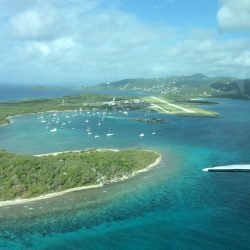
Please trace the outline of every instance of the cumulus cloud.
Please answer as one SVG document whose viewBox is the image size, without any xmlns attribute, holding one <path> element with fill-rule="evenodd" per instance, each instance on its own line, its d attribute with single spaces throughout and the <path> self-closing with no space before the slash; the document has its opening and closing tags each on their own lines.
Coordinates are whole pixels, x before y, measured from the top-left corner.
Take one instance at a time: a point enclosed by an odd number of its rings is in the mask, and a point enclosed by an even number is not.
<svg viewBox="0 0 250 250">
<path fill-rule="evenodd" d="M 205 73 L 211 75 L 235 75 L 243 71 L 250 76 L 250 56 L 249 39 L 238 40 L 234 39 L 222 41 L 217 33 L 206 30 L 195 30 L 187 33 L 164 26 L 150 25 L 138 19 L 136 15 L 125 12 L 115 5 L 107 7 L 102 0 L 14 0 L 6 1 L 5 10 L 0 9 L 0 82 L 6 80 L 16 82 L 44 83 L 79 82 L 100 82 L 132 77 L 156 77 L 177 74 Z M 14 6 L 9 3 L 15 2 Z"/>
<path fill-rule="evenodd" d="M 56 35 L 57 31 L 57 23 L 59 23 L 59 20 L 57 20 L 57 17 L 53 11 L 54 10 L 44 11 L 40 11 L 36 9 L 30 9 L 32 10 L 27 10 L 19 14 L 11 19 L 9 26 L 9 31 L 12 36 L 13 37 L 19 39 L 40 39 L 49 38 L 52 36 Z"/>
<path fill-rule="evenodd" d="M 250 1 L 248 0 L 223 0 L 222 2 L 222 6 L 219 10 L 217 14 L 217 16 L 218 24 L 221 29 L 221 30 L 228 31 L 233 31 L 250 30 Z"/>
</svg>

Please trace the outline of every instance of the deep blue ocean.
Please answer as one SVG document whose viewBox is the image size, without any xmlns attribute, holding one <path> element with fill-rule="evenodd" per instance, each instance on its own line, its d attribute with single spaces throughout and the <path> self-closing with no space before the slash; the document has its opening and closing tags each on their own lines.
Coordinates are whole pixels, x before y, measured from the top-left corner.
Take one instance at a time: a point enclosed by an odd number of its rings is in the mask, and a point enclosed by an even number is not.
<svg viewBox="0 0 250 250">
<path fill-rule="evenodd" d="M 46 113 L 42 115 L 27 115 L 13 118 L 13 124 L 0 127 L 0 148 L 23 154 L 38 154 L 68 150 L 74 150 L 90 148 L 132 148 L 156 150 L 162 154 L 162 162 L 158 167 L 124 182 L 108 185 L 100 189 L 86 190 L 70 193 L 50 199 L 12 206 L 0 207 L 0 249 L 100 249 L 104 250 L 123 249 L 149 250 L 181 249 L 203 249 L 207 250 L 222 249 L 250 249 L 250 173 L 222 173 L 203 172 L 202 168 L 231 164 L 250 164 L 250 101 L 218 99 L 219 104 L 205 107 L 221 114 L 221 118 L 210 118 L 180 117 L 150 113 L 151 117 L 165 117 L 169 122 L 162 124 L 150 124 L 136 121 L 132 118 L 144 118 L 145 112 L 131 112 L 127 115 L 116 111 L 106 114 L 101 126 L 98 126 L 99 116 L 96 112 L 70 113 L 58 114 L 61 123 L 65 123 L 64 128 L 52 121 L 47 128 L 41 122 L 40 116 L 51 120 L 53 115 Z M 86 132 L 86 119 L 93 134 L 88 136 Z M 109 127 L 114 136 L 106 138 Z M 54 133 L 49 131 L 55 127 L 59 130 Z M 146 134 L 143 138 L 138 137 L 140 133 Z M 97 133 L 101 138 L 93 138 Z M 156 135 L 151 135 L 154 128 Z"/>
</svg>

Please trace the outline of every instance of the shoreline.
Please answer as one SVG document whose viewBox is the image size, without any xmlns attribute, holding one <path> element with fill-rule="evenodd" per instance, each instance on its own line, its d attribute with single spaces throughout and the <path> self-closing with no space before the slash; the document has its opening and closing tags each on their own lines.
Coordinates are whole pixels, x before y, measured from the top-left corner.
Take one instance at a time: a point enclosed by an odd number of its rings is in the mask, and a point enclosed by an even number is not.
<svg viewBox="0 0 250 250">
<path fill-rule="evenodd" d="M 104 183 L 95 184 L 91 185 L 72 188 L 57 192 L 46 194 L 31 198 L 25 199 L 8 200 L 4 201 L 0 201 L 0 207 L 15 205 L 23 204 L 25 203 L 37 201 L 51 198 L 63 195 L 67 193 L 78 191 L 91 189 L 100 188 L 106 185 L 107 185 L 124 181 L 136 176 L 137 175 L 146 172 L 150 170 L 161 162 L 161 154 L 159 154 L 158 158 L 152 163 L 143 169 L 137 170 L 128 175 L 125 175 L 121 177 L 109 180 Z M 38 155 L 34 155 L 38 157 L 44 156 L 53 155 L 55 156 L 59 154 L 73 152 L 80 152 L 83 150 L 78 150 L 74 151 L 65 151 L 46 154 Z M 117 152 L 120 150 L 114 149 L 96 149 L 96 151 L 113 151 Z"/>
<path fill-rule="evenodd" d="M 73 112 L 76 110 L 49 110 L 47 111 L 43 111 L 33 112 L 20 114 L 14 115 L 9 116 L 5 118 L 7 121 L 6 123 L 0 124 L 0 128 L 2 126 L 6 126 L 11 124 L 14 122 L 10 119 L 20 116 L 27 115 L 33 115 L 41 113 L 44 114 L 42 113 L 53 112 Z M 88 111 L 86 110 L 88 109 L 84 110 L 82 111 Z"/>
<path fill-rule="evenodd" d="M 88 151 L 92 149 L 90 147 L 89 149 L 81 150 L 77 150 L 61 151 L 56 152 L 41 154 L 35 155 L 33 156 L 40 157 L 47 156 L 51 155 L 56 156 L 60 154 L 67 153 L 78 153 L 84 151 Z M 114 149 L 104 148 L 100 148 L 98 149 L 94 149 L 94 151 L 110 151 L 117 152 L 122 150 Z"/>
</svg>

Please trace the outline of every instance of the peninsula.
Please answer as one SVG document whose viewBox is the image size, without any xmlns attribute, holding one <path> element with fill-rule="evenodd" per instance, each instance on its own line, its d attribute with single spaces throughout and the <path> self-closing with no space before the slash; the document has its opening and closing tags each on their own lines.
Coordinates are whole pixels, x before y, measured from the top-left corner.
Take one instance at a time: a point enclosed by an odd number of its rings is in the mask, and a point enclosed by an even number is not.
<svg viewBox="0 0 250 250">
<path fill-rule="evenodd" d="M 42 112 L 51 111 L 68 111 L 81 110 L 104 109 L 117 108 L 123 108 L 123 102 L 129 102 L 132 97 L 123 97 L 115 96 L 115 102 L 112 101 L 114 97 L 110 95 L 103 94 L 83 93 L 85 94 L 68 95 L 61 98 L 34 99 L 14 102 L 10 102 L 0 103 L 0 125 L 11 123 L 9 117 L 19 115 L 25 114 Z"/>
<path fill-rule="evenodd" d="M 130 110 L 152 110 L 161 113 L 174 115 L 187 116 L 217 117 L 220 116 L 216 112 L 205 110 L 192 105 L 167 99 L 163 97 L 157 97 L 153 96 L 140 98 L 141 97 L 121 96 L 115 96 L 102 94 L 84 93 L 86 94 L 69 95 L 61 98 L 45 99 L 36 99 L 14 102 L 10 102 L 0 103 L 0 125 L 11 123 L 9 117 L 19 115 L 33 113 L 52 111 L 63 111 L 86 110 L 91 110 L 96 109 L 101 110 L 113 110 L 113 109 L 125 111 Z"/>
<path fill-rule="evenodd" d="M 160 154 L 153 151 L 145 150 L 129 150 L 91 149 L 83 151 L 55 153 L 37 156 L 19 155 L 0 150 L 0 176 L 1 180 L 0 189 L 0 206 L 13 204 L 40 199 L 48 198 L 72 191 L 84 189 L 100 187 L 106 184 L 122 181 L 139 173 L 148 170 L 160 162 Z"/>
</svg>

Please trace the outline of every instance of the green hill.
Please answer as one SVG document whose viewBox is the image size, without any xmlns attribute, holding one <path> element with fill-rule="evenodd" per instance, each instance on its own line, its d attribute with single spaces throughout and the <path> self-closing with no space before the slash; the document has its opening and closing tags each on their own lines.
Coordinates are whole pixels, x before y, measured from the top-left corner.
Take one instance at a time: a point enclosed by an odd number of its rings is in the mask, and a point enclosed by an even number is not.
<svg viewBox="0 0 250 250">
<path fill-rule="evenodd" d="M 202 74 L 195 74 L 188 76 L 177 76 L 161 78 L 142 78 L 126 79 L 118 81 L 112 82 L 103 83 L 96 86 L 97 87 L 103 89 L 136 90 L 143 91 L 165 95 L 168 97 L 181 98 L 209 97 L 218 97 L 241 98 L 250 98 L 250 79 L 240 79 L 229 77 L 208 77 Z"/>
</svg>

